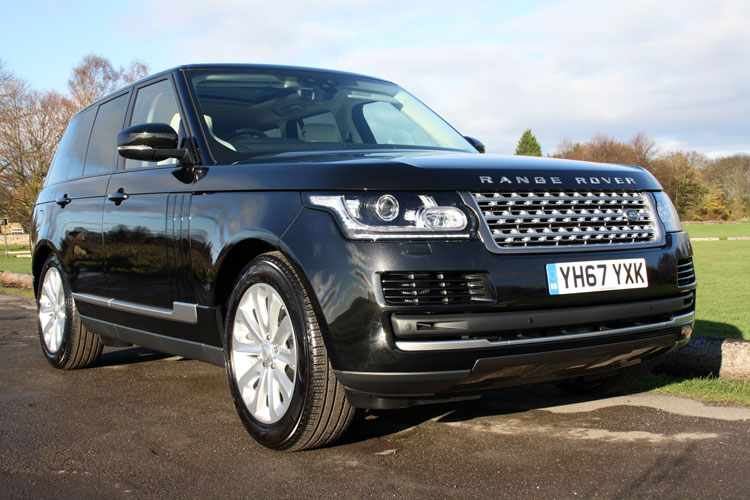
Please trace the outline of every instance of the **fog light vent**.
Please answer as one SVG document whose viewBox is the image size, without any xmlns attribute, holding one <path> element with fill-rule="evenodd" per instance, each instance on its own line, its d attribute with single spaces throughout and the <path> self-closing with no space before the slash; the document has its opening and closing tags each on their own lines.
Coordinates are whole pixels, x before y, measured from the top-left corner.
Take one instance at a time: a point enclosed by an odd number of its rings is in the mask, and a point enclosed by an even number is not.
<svg viewBox="0 0 750 500">
<path fill-rule="evenodd" d="M 492 297 L 486 273 L 480 272 L 440 271 L 419 271 L 417 272 L 387 272 L 381 274 L 381 284 L 386 303 L 390 305 L 445 305 L 478 303 L 492 301 Z"/>
</svg>

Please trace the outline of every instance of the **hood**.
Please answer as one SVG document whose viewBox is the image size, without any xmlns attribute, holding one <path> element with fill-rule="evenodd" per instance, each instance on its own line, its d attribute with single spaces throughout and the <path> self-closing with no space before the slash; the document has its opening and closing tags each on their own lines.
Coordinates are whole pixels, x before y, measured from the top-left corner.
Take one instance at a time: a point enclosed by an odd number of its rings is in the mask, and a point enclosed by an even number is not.
<svg viewBox="0 0 750 500">
<path fill-rule="evenodd" d="M 340 191 L 347 190 L 428 191 L 432 190 L 469 191 L 485 190 L 572 189 L 660 190 L 661 186 L 651 174 L 639 167 L 545 158 L 462 153 L 395 151 L 332 152 L 290 153 L 257 157 L 242 163 L 205 167 L 205 174 L 195 185 L 197 191 L 218 191 L 243 189 L 258 190 Z"/>
</svg>

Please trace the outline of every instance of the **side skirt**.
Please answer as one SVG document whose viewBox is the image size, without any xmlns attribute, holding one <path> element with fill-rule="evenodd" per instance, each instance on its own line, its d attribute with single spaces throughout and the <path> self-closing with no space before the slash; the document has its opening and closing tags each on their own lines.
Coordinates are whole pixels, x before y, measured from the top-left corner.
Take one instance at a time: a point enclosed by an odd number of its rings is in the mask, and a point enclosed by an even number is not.
<svg viewBox="0 0 750 500">
<path fill-rule="evenodd" d="M 162 352 L 206 362 L 220 367 L 224 367 L 224 356 L 221 348 L 201 343 L 193 342 L 157 334 L 151 332 L 123 326 L 85 316 L 80 316 L 86 328 L 103 336 L 123 342 L 142 346 Z"/>
</svg>

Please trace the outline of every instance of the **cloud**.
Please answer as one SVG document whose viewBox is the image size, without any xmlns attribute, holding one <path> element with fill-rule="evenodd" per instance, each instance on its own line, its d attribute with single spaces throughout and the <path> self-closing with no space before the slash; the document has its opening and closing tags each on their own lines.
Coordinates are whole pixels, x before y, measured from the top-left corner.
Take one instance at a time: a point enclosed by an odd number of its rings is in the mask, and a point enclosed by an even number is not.
<svg viewBox="0 0 750 500">
<path fill-rule="evenodd" d="M 172 29 L 158 23 L 165 40 L 190 61 L 258 62 L 320 66 L 371 74 L 401 83 L 464 133 L 482 138 L 491 152 L 512 153 L 523 129 L 532 128 L 546 152 L 552 152 L 562 138 L 585 141 L 599 131 L 624 140 L 641 130 L 668 145 L 676 144 L 706 152 L 750 149 L 747 128 L 750 100 L 747 84 L 750 78 L 750 4 L 741 0 L 708 2 L 696 0 L 628 1 L 570 0 L 536 5 L 510 13 L 507 2 L 384 1 L 373 3 L 337 0 L 264 2 L 237 0 L 215 0 L 209 4 L 196 0 L 175 3 L 162 0 L 153 3 L 154 19 L 176 18 Z"/>
</svg>

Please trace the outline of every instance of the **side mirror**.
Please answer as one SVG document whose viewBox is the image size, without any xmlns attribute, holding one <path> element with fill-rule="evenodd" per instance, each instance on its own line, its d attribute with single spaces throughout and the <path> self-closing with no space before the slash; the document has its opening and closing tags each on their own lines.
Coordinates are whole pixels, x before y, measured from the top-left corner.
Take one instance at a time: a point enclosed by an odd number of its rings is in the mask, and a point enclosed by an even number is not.
<svg viewBox="0 0 750 500">
<path fill-rule="evenodd" d="M 161 161 L 172 158 L 176 158 L 185 166 L 195 165 L 195 161 L 187 149 L 178 149 L 178 135 L 171 126 L 164 123 L 145 123 L 132 126 L 121 131 L 117 137 L 117 147 L 119 155 L 128 159 L 144 161 Z"/>
<path fill-rule="evenodd" d="M 468 142 L 480 153 L 485 153 L 485 146 L 482 142 L 475 138 L 468 136 L 464 136 L 464 139 Z"/>
</svg>

